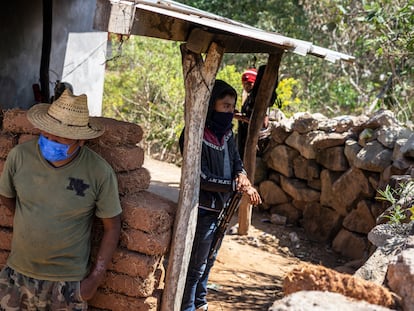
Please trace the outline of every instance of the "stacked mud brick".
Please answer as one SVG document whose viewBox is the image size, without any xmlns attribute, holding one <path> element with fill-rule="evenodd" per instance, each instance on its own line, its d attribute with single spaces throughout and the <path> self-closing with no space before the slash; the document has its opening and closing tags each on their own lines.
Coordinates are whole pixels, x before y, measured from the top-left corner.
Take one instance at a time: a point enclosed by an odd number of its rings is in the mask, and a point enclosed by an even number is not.
<svg viewBox="0 0 414 311">
<path fill-rule="evenodd" d="M 103 157 L 113 168 L 117 175 L 120 198 L 123 210 L 122 219 L 122 229 L 120 241 L 104 281 L 94 298 L 89 303 L 89 310 L 117 310 L 154 311 L 159 309 L 165 273 L 163 263 L 164 257 L 169 249 L 175 210 L 175 203 L 146 191 L 150 183 L 150 173 L 143 167 L 144 159 L 144 152 L 137 144 L 142 140 L 143 130 L 137 125 L 106 118 L 97 118 L 105 127 L 104 135 L 88 142 L 88 146 Z M 2 120 L 2 130 L 0 134 L 0 170 L 2 170 L 7 154 L 15 145 L 36 137 L 39 133 L 26 118 L 26 111 L 18 109 L 3 111 Z M 13 222 L 12 215 L 4 206 L 0 206 L 0 267 L 5 264 L 10 248 Z M 91 260 L 93 261 L 102 236 L 102 223 L 96 218 L 93 229 L 92 252 Z"/>
</svg>

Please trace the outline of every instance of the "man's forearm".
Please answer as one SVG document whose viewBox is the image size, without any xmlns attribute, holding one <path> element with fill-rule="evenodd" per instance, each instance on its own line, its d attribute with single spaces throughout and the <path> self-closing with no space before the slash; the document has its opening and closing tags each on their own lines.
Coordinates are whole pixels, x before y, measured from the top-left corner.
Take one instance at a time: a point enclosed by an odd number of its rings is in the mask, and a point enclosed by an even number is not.
<svg viewBox="0 0 414 311">
<path fill-rule="evenodd" d="M 119 240 L 121 223 L 120 216 L 116 216 L 116 217 L 108 219 L 102 219 L 104 226 L 104 233 L 102 238 L 97 256 L 95 265 L 91 271 L 91 275 L 104 278 L 103 277 L 111 261 L 114 252 L 118 244 Z"/>
<path fill-rule="evenodd" d="M 94 266 L 88 276 L 82 281 L 81 286 L 81 294 L 83 299 L 87 300 L 91 299 L 96 292 L 97 288 L 102 282 L 105 276 L 105 273 L 112 259 L 115 250 L 118 244 L 120 234 L 120 230 L 121 224 L 120 215 L 112 218 L 102 219 L 104 230 L 103 238 L 102 238 Z"/>
</svg>

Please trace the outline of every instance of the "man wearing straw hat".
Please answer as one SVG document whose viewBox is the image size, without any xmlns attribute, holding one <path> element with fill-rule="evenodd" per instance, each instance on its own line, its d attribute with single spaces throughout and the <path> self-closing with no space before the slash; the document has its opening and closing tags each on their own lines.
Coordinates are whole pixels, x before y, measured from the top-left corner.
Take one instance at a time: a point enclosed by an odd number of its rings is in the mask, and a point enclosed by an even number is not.
<svg viewBox="0 0 414 311">
<path fill-rule="evenodd" d="M 63 94 L 51 104 L 37 104 L 28 111 L 27 116 L 29 120 L 41 133 L 38 139 L 22 143 L 11 150 L 7 158 L 0 180 L 0 197 L 3 203 L 14 212 L 13 234 L 11 251 L 6 266 L 0 273 L 0 310 L 87 310 L 87 300 L 92 298 L 103 278 L 119 239 L 121 210 L 116 177 L 113 170 L 105 160 L 84 145 L 86 140 L 96 138 L 103 134 L 103 128 L 89 117 L 86 95 L 74 96 L 66 89 Z M 102 220 L 104 232 L 95 264 L 89 267 L 91 229 L 94 215 Z"/>
</svg>

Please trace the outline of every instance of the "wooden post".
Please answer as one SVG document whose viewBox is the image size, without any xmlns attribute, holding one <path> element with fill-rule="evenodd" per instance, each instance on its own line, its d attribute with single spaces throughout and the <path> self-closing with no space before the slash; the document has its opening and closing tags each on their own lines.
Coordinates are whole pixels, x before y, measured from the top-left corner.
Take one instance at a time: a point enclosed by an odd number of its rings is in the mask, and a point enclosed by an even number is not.
<svg viewBox="0 0 414 311">
<path fill-rule="evenodd" d="M 262 127 L 267 108 L 272 96 L 274 86 L 278 80 L 278 73 L 283 51 L 276 54 L 270 54 L 263 77 L 261 81 L 255 103 L 253 109 L 249 124 L 244 155 L 244 165 L 250 181 L 254 183 L 256 156 L 256 148 L 258 141 L 259 132 Z M 251 206 L 246 198 L 244 197 L 239 208 L 238 217 L 239 215 L 239 222 L 238 235 L 247 235 L 251 222 Z"/>
<path fill-rule="evenodd" d="M 204 127 L 208 107 L 208 103 L 215 80 L 224 52 L 224 48 L 213 42 L 210 46 L 204 62 L 200 54 L 189 51 L 184 44 L 181 47 L 183 70 L 185 85 L 185 133 L 183 161 L 180 192 L 177 211 L 174 226 L 171 246 L 166 274 L 165 283 L 162 299 L 161 311 L 179 311 L 180 309 L 191 252 L 195 230 L 198 204 L 201 161 L 201 150 Z"/>
</svg>

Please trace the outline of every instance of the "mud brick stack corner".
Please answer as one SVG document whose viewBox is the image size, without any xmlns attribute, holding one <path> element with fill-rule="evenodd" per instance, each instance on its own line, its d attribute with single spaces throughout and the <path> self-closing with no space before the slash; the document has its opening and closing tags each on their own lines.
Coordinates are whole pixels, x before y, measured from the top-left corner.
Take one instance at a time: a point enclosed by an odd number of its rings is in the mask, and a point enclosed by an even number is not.
<svg viewBox="0 0 414 311">
<path fill-rule="evenodd" d="M 102 136 L 87 143 L 88 147 L 103 157 L 113 168 L 117 176 L 120 197 L 123 210 L 121 238 L 104 281 L 93 299 L 89 301 L 89 310 L 121 310 L 154 311 L 159 310 L 165 274 L 164 267 L 164 259 L 169 249 L 176 207 L 176 203 L 158 196 L 147 191 L 151 178 L 149 171 L 144 166 L 144 150 L 137 145 L 143 138 L 142 128 L 138 125 L 113 119 L 101 117 L 96 117 L 105 127 L 105 132 Z M 26 110 L 16 109 L 3 111 L 2 129 L 0 133 L 0 173 L 3 169 L 4 163 L 8 153 L 15 145 L 37 137 L 39 131 L 30 124 L 26 117 Z M 0 203 L 0 267 L 4 266 L 10 251 L 13 222 L 13 214 Z M 93 229 L 91 257 L 92 262 L 94 261 L 103 231 L 101 222 L 95 218 Z"/>
</svg>

